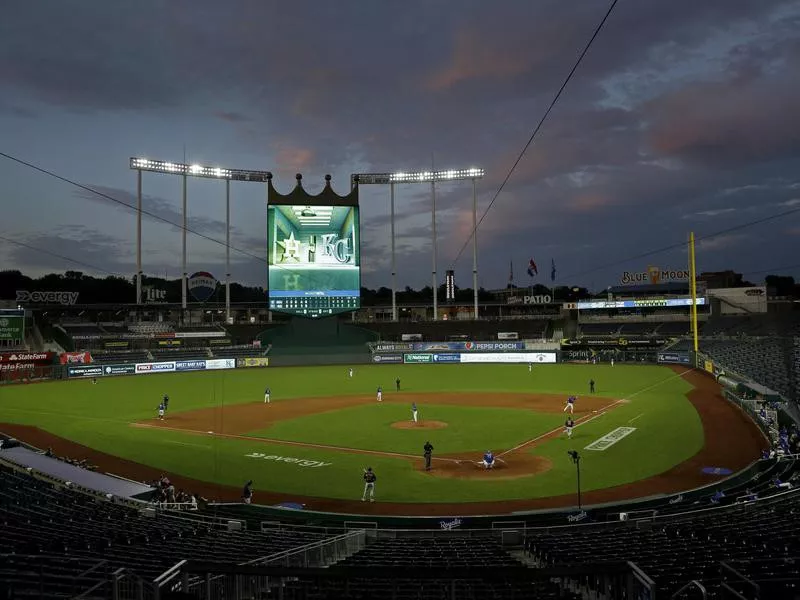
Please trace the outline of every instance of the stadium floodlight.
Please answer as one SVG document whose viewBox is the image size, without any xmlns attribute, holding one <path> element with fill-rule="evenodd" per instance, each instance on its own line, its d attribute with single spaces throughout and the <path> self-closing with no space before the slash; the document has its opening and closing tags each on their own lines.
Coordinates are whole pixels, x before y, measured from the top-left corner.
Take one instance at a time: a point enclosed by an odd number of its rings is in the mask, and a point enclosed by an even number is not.
<svg viewBox="0 0 800 600">
<path fill-rule="evenodd" d="M 130 169 L 135 170 L 177 175 L 184 175 L 203 178 L 226 179 L 240 181 L 248 181 L 266 183 L 271 172 L 263 171 L 233 169 L 195 164 L 189 164 L 147 159 L 133 156 L 130 160 Z"/>
<path fill-rule="evenodd" d="M 191 177 L 224 180 L 226 188 L 226 278 L 225 284 L 226 294 L 226 321 L 230 321 L 230 181 L 266 183 L 272 175 L 269 171 L 264 171 L 224 168 L 220 167 L 156 160 L 140 157 L 131 157 L 129 165 L 131 170 L 137 171 L 137 256 L 136 305 L 141 304 L 142 298 L 142 172 L 150 172 L 182 176 L 183 181 L 182 188 L 182 264 L 183 268 L 182 281 L 182 308 L 186 310 L 188 299 L 187 244 L 187 178 Z"/>
<path fill-rule="evenodd" d="M 436 182 L 443 182 L 471 180 L 473 185 L 473 288 L 474 318 L 478 320 L 477 221 L 477 205 L 476 180 L 484 177 L 485 171 L 481 168 L 472 167 L 465 169 L 435 170 L 412 172 L 380 173 L 360 173 L 351 175 L 351 188 L 357 183 L 361 185 L 390 185 L 391 235 L 392 316 L 393 321 L 397 321 L 396 288 L 395 227 L 394 187 L 398 184 L 430 183 L 432 196 L 432 277 L 433 299 L 433 319 L 438 320 L 437 246 L 436 223 Z"/>
</svg>

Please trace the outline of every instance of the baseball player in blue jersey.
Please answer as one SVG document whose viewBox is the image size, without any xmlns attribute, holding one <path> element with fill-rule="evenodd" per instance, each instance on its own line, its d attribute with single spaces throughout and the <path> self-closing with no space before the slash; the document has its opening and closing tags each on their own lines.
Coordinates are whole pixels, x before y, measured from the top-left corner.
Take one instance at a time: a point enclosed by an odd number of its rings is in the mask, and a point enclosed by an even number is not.
<svg viewBox="0 0 800 600">
<path fill-rule="evenodd" d="M 382 388 L 383 387 L 379 386 L 376 393 L 377 401 L 380 402 L 382 401 Z"/>
<path fill-rule="evenodd" d="M 495 457 L 491 451 L 487 451 L 483 457 L 482 463 L 485 469 L 492 469 L 495 462 Z"/>
<path fill-rule="evenodd" d="M 573 418 L 572 420 L 572 416 L 569 416 L 566 421 L 565 424 L 565 434 L 566 432 L 568 438 L 571 438 L 573 430 L 575 424 Z"/>
<path fill-rule="evenodd" d="M 411 407 L 412 417 L 413 422 L 418 422 L 418 411 L 417 406 L 415 402 L 413 402 Z"/>
<path fill-rule="evenodd" d="M 569 410 L 570 414 L 574 414 L 574 405 L 577 398 L 576 396 L 569 396 L 567 400 L 567 402 L 563 410 L 563 412 L 568 412 Z"/>
<path fill-rule="evenodd" d="M 163 420 L 164 418 L 165 408 L 163 403 L 158 405 L 158 416 L 159 420 Z"/>
</svg>

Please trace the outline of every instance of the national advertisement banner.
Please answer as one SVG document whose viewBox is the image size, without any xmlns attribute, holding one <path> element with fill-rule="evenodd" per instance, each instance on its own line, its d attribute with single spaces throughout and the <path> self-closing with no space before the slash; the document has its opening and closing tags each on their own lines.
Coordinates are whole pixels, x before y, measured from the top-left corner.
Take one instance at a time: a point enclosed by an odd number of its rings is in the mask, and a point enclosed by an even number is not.
<svg viewBox="0 0 800 600">
<path fill-rule="evenodd" d="M 184 361 L 175 361 L 175 371 L 181 372 L 186 371 L 206 370 L 207 360 L 186 360 Z"/>
<path fill-rule="evenodd" d="M 223 338 L 227 336 L 227 331 L 210 329 L 206 331 L 197 331 L 175 332 L 173 337 L 178 338 Z"/>
<path fill-rule="evenodd" d="M 157 345 L 160 347 L 180 347 L 183 343 L 181 339 L 171 338 L 166 339 L 161 339 L 157 340 Z"/>
<path fill-rule="evenodd" d="M 403 362 L 407 364 L 433 363 L 433 354 L 427 353 L 408 353 L 403 355 Z"/>
<path fill-rule="evenodd" d="M 507 352 L 505 353 L 475 353 L 461 354 L 461 363 L 526 363 L 549 364 L 556 363 L 556 352 L 527 352 L 517 353 Z"/>
<path fill-rule="evenodd" d="M 441 354 L 437 353 L 433 353 L 433 363 L 460 363 L 462 354 L 458 353 L 445 353 Z"/>
<path fill-rule="evenodd" d="M 105 365 L 102 367 L 104 375 L 108 376 L 121 375 L 130 375 L 136 373 L 135 366 L 134 364 L 121 364 L 117 365 Z"/>
<path fill-rule="evenodd" d="M 218 359 L 206 360 L 206 369 L 212 370 L 231 369 L 236 369 L 236 358 L 227 358 L 225 359 Z"/>
<path fill-rule="evenodd" d="M 157 362 L 155 363 L 137 363 L 135 366 L 135 374 L 165 372 L 174 372 L 176 368 L 175 362 Z"/>
<path fill-rule="evenodd" d="M 104 341 L 102 346 L 106 349 L 128 349 L 130 345 L 130 342 L 126 340 L 112 340 L 108 341 Z"/>
<path fill-rule="evenodd" d="M 612 346 L 621 347 L 644 346 L 648 347 L 659 346 L 666 344 L 668 340 L 664 338 L 615 338 L 590 338 L 568 339 L 561 339 L 561 347 L 590 346 Z"/>
<path fill-rule="evenodd" d="M 20 340 L 24 339 L 24 316 L 12 316 L 0 315 L 0 340 Z"/>
<path fill-rule="evenodd" d="M 33 363 L 38 366 L 49 364 L 53 363 L 56 356 L 55 352 L 18 352 L 16 353 L 0 353 L 0 363 Z"/>
<path fill-rule="evenodd" d="M 237 367 L 242 368 L 265 367 L 269 366 L 269 357 L 245 357 L 243 358 L 238 358 L 236 362 Z"/>
<path fill-rule="evenodd" d="M 93 362 L 90 352 L 65 352 L 59 355 L 59 360 L 61 364 L 88 364 Z"/>
<path fill-rule="evenodd" d="M 373 363 L 380 364 L 396 364 L 403 363 L 403 354 L 374 354 L 372 358 Z"/>
<path fill-rule="evenodd" d="M 659 352 L 657 360 L 660 363 L 685 364 L 691 364 L 690 354 L 687 352 Z"/>
<path fill-rule="evenodd" d="M 102 366 L 67 366 L 67 373 L 68 377 L 99 377 L 103 375 L 104 371 Z"/>
</svg>

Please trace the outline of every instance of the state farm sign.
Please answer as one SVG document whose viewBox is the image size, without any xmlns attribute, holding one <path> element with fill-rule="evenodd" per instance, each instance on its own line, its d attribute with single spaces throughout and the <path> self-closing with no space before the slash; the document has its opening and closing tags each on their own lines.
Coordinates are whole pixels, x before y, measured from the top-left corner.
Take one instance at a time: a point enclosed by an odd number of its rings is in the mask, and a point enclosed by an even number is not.
<svg viewBox="0 0 800 600">
<path fill-rule="evenodd" d="M 25 363 L 29 362 L 34 363 L 45 363 L 52 362 L 55 355 L 55 353 L 49 352 L 45 352 L 41 353 L 6 353 L 0 354 L 0 363 Z"/>
</svg>

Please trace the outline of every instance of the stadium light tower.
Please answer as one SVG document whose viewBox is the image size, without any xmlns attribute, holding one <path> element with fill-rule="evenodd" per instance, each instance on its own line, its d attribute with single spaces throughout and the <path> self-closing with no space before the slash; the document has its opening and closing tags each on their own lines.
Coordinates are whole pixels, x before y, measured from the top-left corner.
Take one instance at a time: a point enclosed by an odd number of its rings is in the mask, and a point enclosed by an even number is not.
<svg viewBox="0 0 800 600">
<path fill-rule="evenodd" d="M 357 181 L 359 185 L 390 185 L 391 258 L 392 292 L 392 319 L 397 322 L 396 285 L 395 226 L 395 185 L 402 184 L 430 183 L 432 195 L 432 265 L 433 315 L 434 320 L 438 320 L 437 245 L 436 222 L 436 182 L 471 180 L 473 188 L 473 279 L 474 301 L 474 318 L 478 319 L 477 258 L 477 204 L 476 181 L 484 176 L 484 170 L 480 168 L 450 170 L 388 173 L 361 173 L 351 175 L 351 188 Z"/>
<path fill-rule="evenodd" d="M 257 171 L 216 167 L 156 160 L 132 156 L 130 160 L 130 169 L 137 171 L 137 248 L 136 305 L 141 304 L 142 295 L 142 173 L 146 171 L 163 174 L 182 176 L 182 310 L 187 308 L 188 277 L 187 264 L 187 177 L 225 180 L 226 220 L 226 276 L 225 280 L 226 294 L 226 323 L 230 318 L 230 184 L 231 180 L 266 184 L 270 173 L 266 171 Z"/>
</svg>

